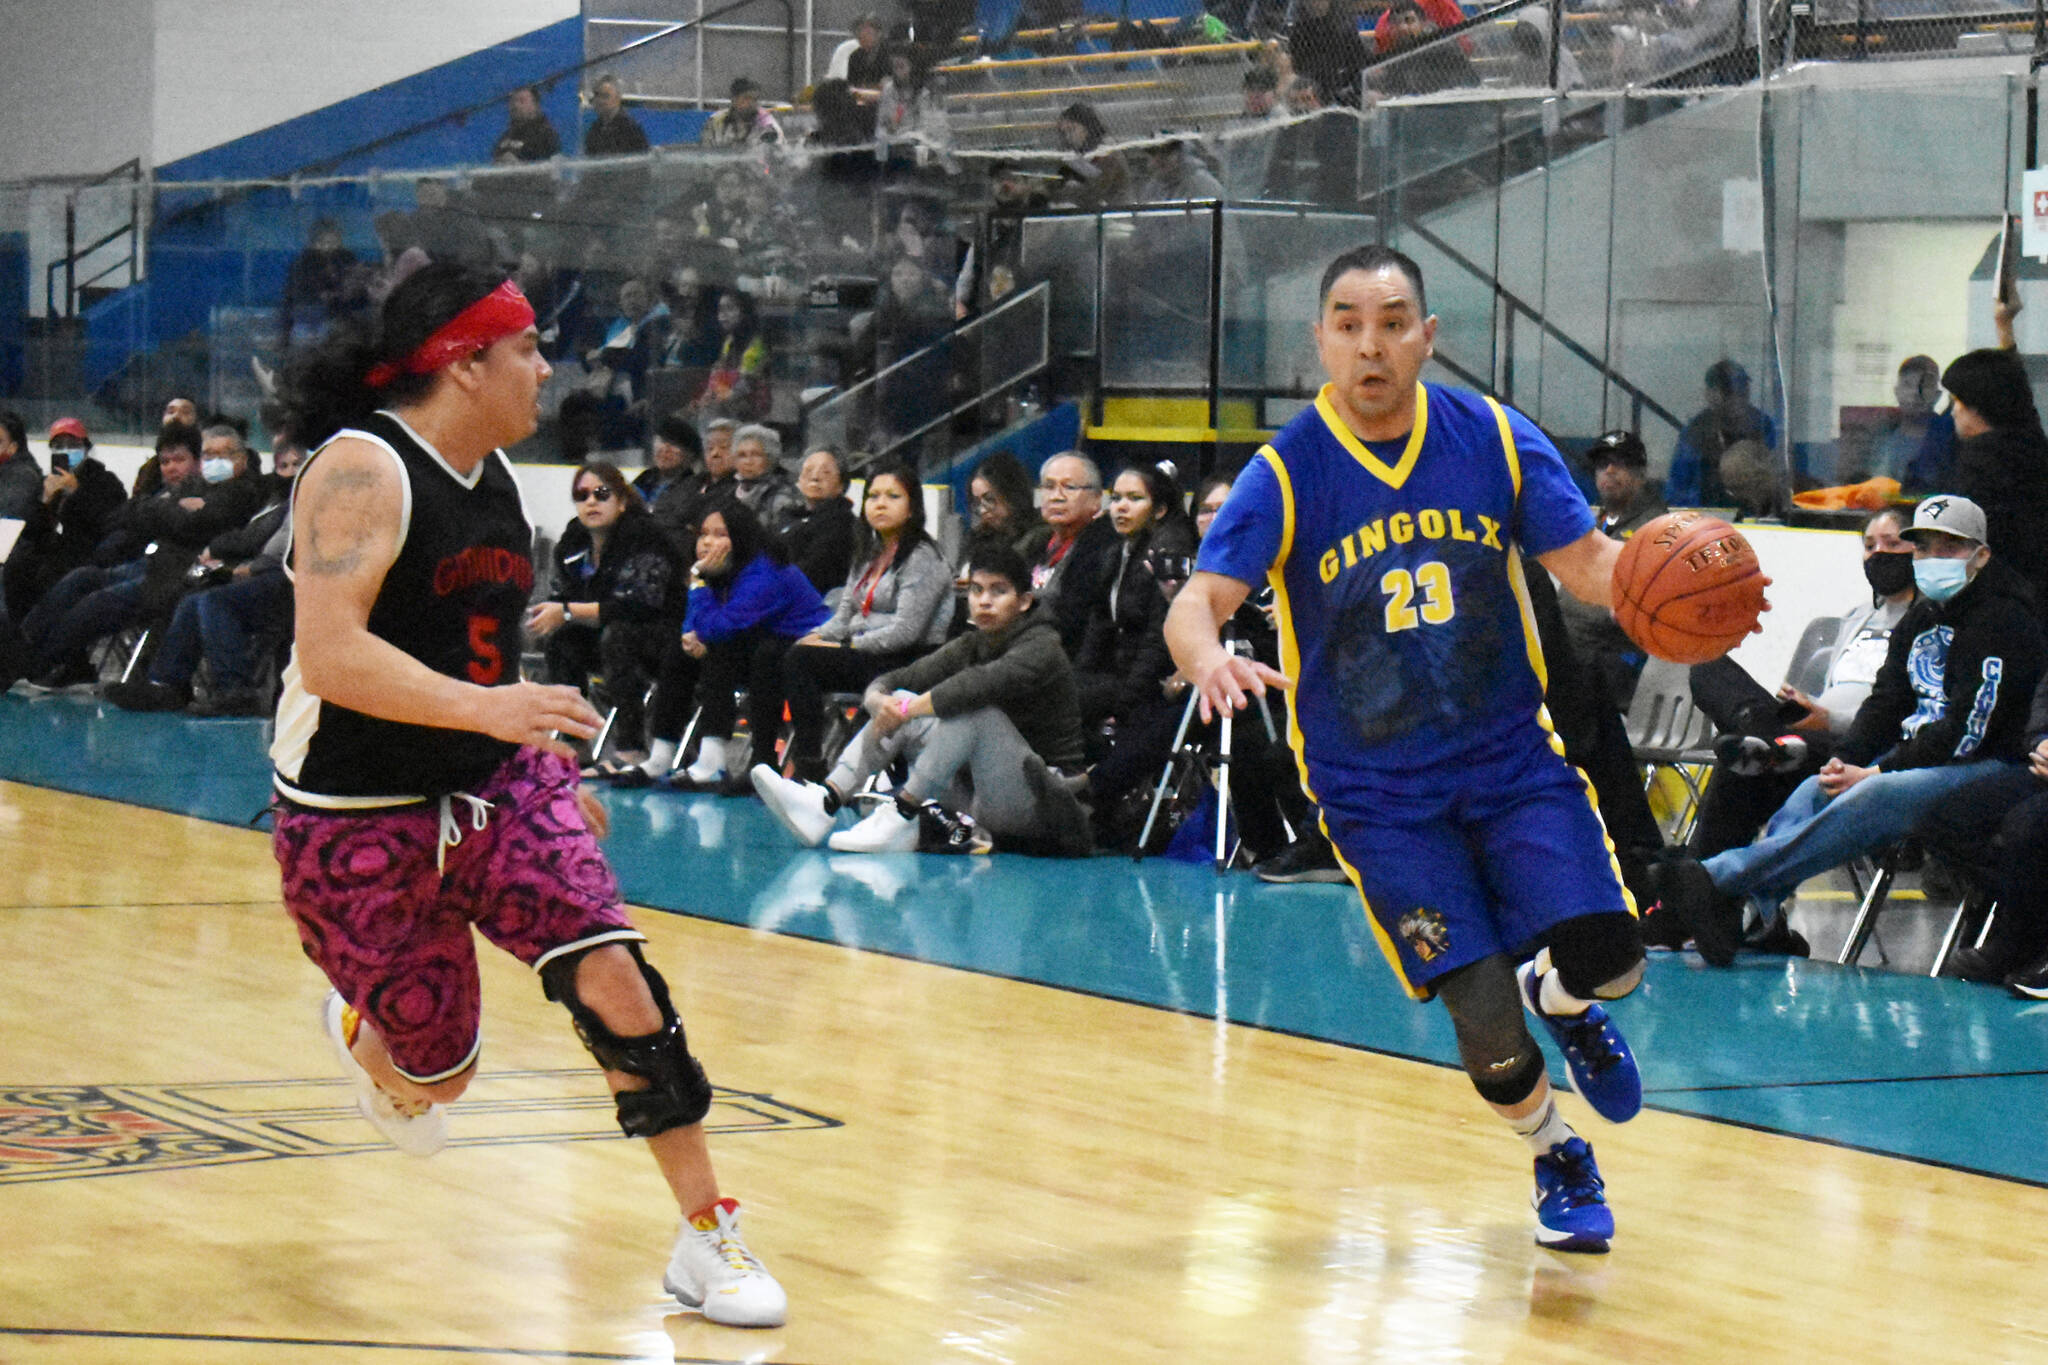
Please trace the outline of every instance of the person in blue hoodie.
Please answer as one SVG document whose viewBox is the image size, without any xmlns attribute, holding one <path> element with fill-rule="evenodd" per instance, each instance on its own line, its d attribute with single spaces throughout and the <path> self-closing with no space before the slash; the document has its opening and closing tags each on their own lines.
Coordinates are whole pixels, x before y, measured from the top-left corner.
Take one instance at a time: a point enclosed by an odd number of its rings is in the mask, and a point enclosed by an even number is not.
<svg viewBox="0 0 2048 1365">
<path fill-rule="evenodd" d="M 651 722 L 650 755 L 635 777 L 629 768 L 624 777 L 633 786 L 666 774 L 675 761 L 678 741 L 693 702 L 702 709 L 698 758 L 683 774 L 692 786 L 710 786 L 725 779 L 739 687 L 763 667 L 779 669 L 781 656 L 795 640 L 819 628 L 832 614 L 804 572 L 788 563 L 780 545 L 750 508 L 734 500 L 706 511 L 699 525 L 687 607 L 679 637 L 667 654 L 657 686 Z"/>
</svg>

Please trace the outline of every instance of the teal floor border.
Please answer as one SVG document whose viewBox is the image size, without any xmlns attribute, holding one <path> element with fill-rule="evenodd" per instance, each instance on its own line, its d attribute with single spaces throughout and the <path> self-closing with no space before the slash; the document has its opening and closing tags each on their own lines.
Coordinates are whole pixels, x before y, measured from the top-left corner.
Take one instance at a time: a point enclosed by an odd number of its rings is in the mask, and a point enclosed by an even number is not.
<svg viewBox="0 0 2048 1365">
<path fill-rule="evenodd" d="M 654 791 L 605 792 L 615 822 L 608 849 L 630 901 L 658 909 L 1238 1023 L 1445 1066 L 1456 1065 L 1455 1040 L 1440 1008 L 1415 1006 L 1396 987 L 1348 888 L 1265 886 L 1247 875 L 1158 860 L 848 855 L 795 848 L 755 801 Z M 1655 954 L 1640 990 L 1615 1011 L 1640 1059 L 1652 1108 L 2033 1184 L 2048 1185 L 2048 1144 L 2019 1140 L 2048 1110 L 2048 1004 L 2028 1005 L 1982 985 L 1763 956 L 1715 972 L 1689 954 Z M 244 826 L 268 800 L 264 723 L 126 714 L 89 698 L 0 696 L 0 777 Z"/>
</svg>

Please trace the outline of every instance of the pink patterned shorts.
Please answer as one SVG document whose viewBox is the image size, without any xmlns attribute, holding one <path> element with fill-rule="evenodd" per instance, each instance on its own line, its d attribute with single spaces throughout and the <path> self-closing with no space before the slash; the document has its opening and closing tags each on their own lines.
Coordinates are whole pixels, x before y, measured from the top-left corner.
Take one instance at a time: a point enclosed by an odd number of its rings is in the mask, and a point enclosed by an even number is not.
<svg viewBox="0 0 2048 1365">
<path fill-rule="evenodd" d="M 431 1082 L 458 1074 L 474 1062 L 480 1046 L 480 987 L 472 928 L 535 969 L 565 949 L 599 942 L 643 939 L 624 913 L 615 876 L 575 804 L 576 769 L 564 759 L 523 747 L 474 794 L 489 811 L 464 800 L 358 812 L 281 808 L 275 822 L 274 851 L 282 869 L 283 898 L 308 956 L 383 1038 L 399 1070 L 416 1081 Z"/>
</svg>

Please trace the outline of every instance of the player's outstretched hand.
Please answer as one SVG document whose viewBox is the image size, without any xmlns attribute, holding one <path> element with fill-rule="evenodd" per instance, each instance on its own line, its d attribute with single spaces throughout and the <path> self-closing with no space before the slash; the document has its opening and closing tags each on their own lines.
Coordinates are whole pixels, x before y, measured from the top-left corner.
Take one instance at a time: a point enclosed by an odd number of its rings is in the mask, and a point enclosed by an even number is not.
<svg viewBox="0 0 2048 1365">
<path fill-rule="evenodd" d="M 574 747 L 559 735 L 585 740 L 597 734 L 602 719 L 575 687 L 524 682 L 486 689 L 479 705 L 482 712 L 478 729 L 501 740 L 544 750 L 571 759 L 577 757 Z"/>
<path fill-rule="evenodd" d="M 587 787 L 578 786 L 574 791 L 575 801 L 589 831 L 596 839 L 603 840 L 608 836 L 610 824 L 608 810 Z"/>
<path fill-rule="evenodd" d="M 1195 682 L 1200 695 L 1199 714 L 1206 723 L 1225 710 L 1233 712 L 1244 710 L 1252 696 L 1263 696 L 1270 688 L 1287 688 L 1293 685 L 1292 680 L 1282 673 L 1255 660 L 1234 654 L 1219 653 L 1214 662 L 1200 669 Z"/>
</svg>

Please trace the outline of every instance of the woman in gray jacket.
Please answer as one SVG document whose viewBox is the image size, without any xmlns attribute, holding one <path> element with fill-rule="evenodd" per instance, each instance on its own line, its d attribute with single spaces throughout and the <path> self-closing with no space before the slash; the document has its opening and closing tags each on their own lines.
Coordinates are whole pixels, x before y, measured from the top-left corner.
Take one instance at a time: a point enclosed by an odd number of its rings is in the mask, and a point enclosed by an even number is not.
<svg viewBox="0 0 2048 1365">
<path fill-rule="evenodd" d="M 950 615 L 952 573 L 926 530 L 920 486 L 913 472 L 901 466 L 882 469 L 868 478 L 852 570 L 832 618 L 815 632 L 797 641 L 782 659 L 778 679 L 762 675 L 749 679 L 750 713 L 757 762 L 773 764 L 772 737 L 779 728 L 783 704 L 787 700 L 793 733 L 787 756 L 797 775 L 809 779 L 824 777 L 824 760 L 819 752 L 824 726 L 824 698 L 830 692 L 860 693 L 877 677 L 943 644 Z"/>
</svg>

